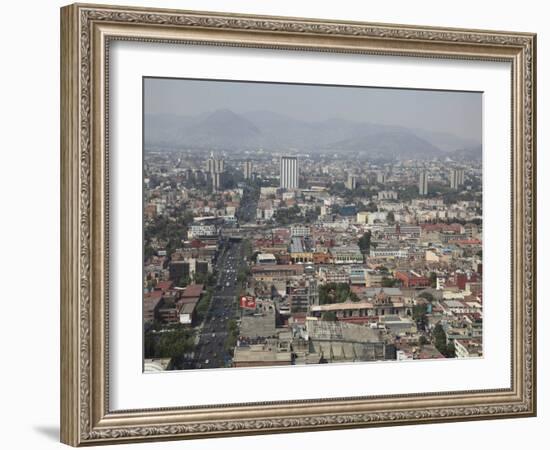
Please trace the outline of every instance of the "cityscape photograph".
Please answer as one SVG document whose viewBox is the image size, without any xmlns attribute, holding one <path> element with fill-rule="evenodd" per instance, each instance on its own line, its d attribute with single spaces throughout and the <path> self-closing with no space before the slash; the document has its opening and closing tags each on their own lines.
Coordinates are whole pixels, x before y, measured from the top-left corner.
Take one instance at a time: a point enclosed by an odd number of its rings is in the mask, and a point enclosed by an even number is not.
<svg viewBox="0 0 550 450">
<path fill-rule="evenodd" d="M 143 371 L 239 368 L 483 357 L 482 93 L 476 92 L 147 77 L 143 78 Z"/>
</svg>

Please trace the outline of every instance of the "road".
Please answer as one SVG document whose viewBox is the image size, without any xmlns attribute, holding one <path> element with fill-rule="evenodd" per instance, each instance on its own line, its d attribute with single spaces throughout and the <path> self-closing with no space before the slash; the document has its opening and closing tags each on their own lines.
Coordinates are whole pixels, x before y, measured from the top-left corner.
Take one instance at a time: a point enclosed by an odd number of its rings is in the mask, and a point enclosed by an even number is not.
<svg viewBox="0 0 550 450">
<path fill-rule="evenodd" d="M 218 281 L 213 294 L 211 302 L 204 321 L 199 340 L 195 350 L 194 360 L 191 368 L 213 368 L 226 367 L 231 362 L 231 356 L 224 347 L 225 342 L 229 334 L 229 321 L 234 318 L 237 306 L 237 278 L 239 270 L 245 263 L 243 257 L 243 242 L 230 240 L 227 249 L 219 258 L 217 264 Z"/>
<path fill-rule="evenodd" d="M 259 188 L 254 189 L 250 187 L 246 187 L 244 190 L 244 193 L 238 215 L 239 217 L 239 221 L 241 224 L 255 222 L 256 218 L 256 210 L 258 202 L 259 196 Z"/>
</svg>

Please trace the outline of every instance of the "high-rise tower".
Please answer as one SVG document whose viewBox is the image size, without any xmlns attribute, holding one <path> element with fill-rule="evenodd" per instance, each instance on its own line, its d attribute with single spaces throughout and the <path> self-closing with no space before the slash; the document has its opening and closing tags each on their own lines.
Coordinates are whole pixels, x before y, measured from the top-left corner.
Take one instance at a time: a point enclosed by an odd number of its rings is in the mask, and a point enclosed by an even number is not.
<svg viewBox="0 0 550 450">
<path fill-rule="evenodd" d="M 424 196 L 428 194 L 428 177 L 427 172 L 424 170 L 420 172 L 419 181 L 419 195 Z"/>
<path fill-rule="evenodd" d="M 252 172 L 253 168 L 252 161 L 245 161 L 243 165 L 243 170 L 244 178 L 247 179 L 251 179 L 252 177 Z"/>
<path fill-rule="evenodd" d="M 464 183 L 464 169 L 452 169 L 450 173 L 450 185 L 451 189 L 457 189 L 463 185 Z"/>
<path fill-rule="evenodd" d="M 207 160 L 206 167 L 208 174 L 212 182 L 212 186 L 213 190 L 219 190 L 222 183 L 222 177 L 225 169 L 224 160 L 220 158 L 221 159 L 215 159 L 213 153 L 211 153 L 210 158 Z"/>
<path fill-rule="evenodd" d="M 282 156 L 280 162 L 280 187 L 286 189 L 298 189 L 299 170 L 298 163 L 298 158 L 294 156 Z"/>
</svg>

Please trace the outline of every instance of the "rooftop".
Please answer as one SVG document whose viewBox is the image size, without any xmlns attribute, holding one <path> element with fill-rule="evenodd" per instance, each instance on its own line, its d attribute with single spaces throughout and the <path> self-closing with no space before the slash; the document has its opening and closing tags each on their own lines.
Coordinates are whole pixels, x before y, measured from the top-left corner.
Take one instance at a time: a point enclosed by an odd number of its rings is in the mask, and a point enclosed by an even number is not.
<svg viewBox="0 0 550 450">
<path fill-rule="evenodd" d="M 285 351 L 278 351 L 277 346 L 276 345 L 260 344 L 249 345 L 251 346 L 239 347 L 235 347 L 233 361 L 235 363 L 241 363 L 245 362 L 250 363 L 255 363 L 286 362 L 290 364 L 292 357 L 291 352 Z"/>
<path fill-rule="evenodd" d="M 293 253 L 302 253 L 304 252 L 304 248 L 303 243 L 301 238 L 297 237 L 293 237 L 291 240 L 290 248 L 290 252 Z"/>
<path fill-rule="evenodd" d="M 182 295 L 182 297 L 199 297 L 203 290 L 204 286 L 203 284 L 189 284 L 185 289 Z"/>
<path fill-rule="evenodd" d="M 353 324 L 341 322 L 315 321 L 307 321 L 307 331 L 311 340 L 334 341 L 338 341 L 359 342 L 363 343 L 368 342 L 378 342 L 382 341 L 379 331 L 362 325 Z"/>
</svg>

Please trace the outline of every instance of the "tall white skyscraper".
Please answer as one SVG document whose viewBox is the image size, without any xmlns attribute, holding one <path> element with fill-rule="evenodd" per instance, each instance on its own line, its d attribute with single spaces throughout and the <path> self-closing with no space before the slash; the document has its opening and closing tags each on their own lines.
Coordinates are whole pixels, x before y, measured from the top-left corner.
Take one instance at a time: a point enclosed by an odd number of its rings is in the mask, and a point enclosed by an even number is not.
<svg viewBox="0 0 550 450">
<path fill-rule="evenodd" d="M 212 153 L 210 157 L 206 162 L 206 169 L 207 173 L 214 173 L 214 161 L 215 161 L 213 156 Z"/>
<path fill-rule="evenodd" d="M 245 161 L 243 166 L 243 170 L 244 178 L 247 179 L 251 179 L 252 177 L 252 172 L 253 168 L 252 161 Z"/>
<path fill-rule="evenodd" d="M 356 188 L 357 184 L 357 178 L 356 176 L 352 174 L 348 174 L 346 183 L 345 184 L 346 188 L 350 190 L 354 190 Z"/>
<path fill-rule="evenodd" d="M 451 189 L 457 189 L 460 187 L 464 184 L 464 169 L 453 169 L 450 173 L 450 185 Z"/>
<path fill-rule="evenodd" d="M 298 158 L 294 156 L 282 156 L 280 162 L 280 187 L 286 189 L 297 189 L 298 187 L 299 172 L 298 163 Z"/>
<path fill-rule="evenodd" d="M 216 160 L 215 161 L 215 172 L 218 173 L 223 173 L 225 169 L 224 162 L 224 160 L 222 159 L 218 159 Z"/>
<path fill-rule="evenodd" d="M 428 194 L 428 177 L 427 172 L 423 170 L 423 171 L 420 172 L 419 181 L 419 195 L 424 196 Z"/>
<path fill-rule="evenodd" d="M 222 177 L 225 169 L 224 160 L 220 158 L 221 159 L 215 159 L 213 153 L 211 153 L 210 158 L 207 160 L 206 165 L 207 171 L 209 175 L 212 182 L 212 186 L 213 190 L 219 190 L 221 186 L 222 182 Z"/>
</svg>

